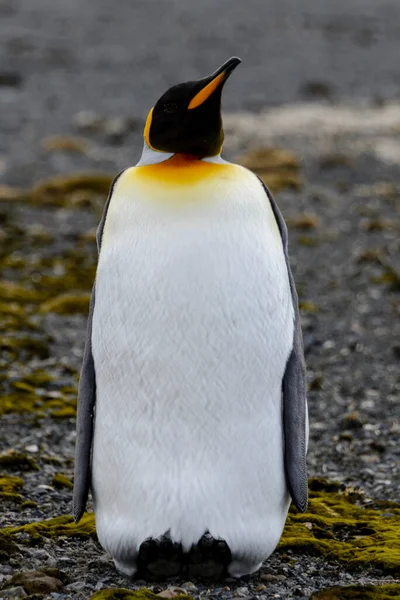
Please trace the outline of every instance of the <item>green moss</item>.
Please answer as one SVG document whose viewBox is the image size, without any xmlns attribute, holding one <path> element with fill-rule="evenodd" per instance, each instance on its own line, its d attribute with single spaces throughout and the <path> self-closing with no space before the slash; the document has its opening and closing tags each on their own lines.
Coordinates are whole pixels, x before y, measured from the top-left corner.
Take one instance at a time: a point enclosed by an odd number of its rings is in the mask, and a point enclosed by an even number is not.
<svg viewBox="0 0 400 600">
<path fill-rule="evenodd" d="M 70 479 L 66 476 L 60 473 L 56 474 L 55 474 L 52 480 L 52 484 L 55 488 L 60 489 L 64 488 L 71 489 L 73 488 L 73 485 Z"/>
<path fill-rule="evenodd" d="M 90 203 L 93 197 L 97 195 L 106 196 L 110 188 L 113 178 L 112 176 L 99 173 L 93 173 L 91 174 L 80 174 L 69 176 L 58 176 L 39 182 L 31 191 L 31 198 L 32 202 L 40 205 L 81 205 L 76 200 L 84 194 L 87 201 Z"/>
<path fill-rule="evenodd" d="M 76 524 L 72 516 L 62 516 L 17 527 L 10 527 L 3 529 L 3 534 L 7 536 L 12 536 L 17 533 L 23 532 L 28 534 L 34 540 L 39 540 L 48 537 L 68 536 L 83 537 L 88 537 L 95 534 L 95 526 L 94 515 L 86 512 L 78 524 Z"/>
<path fill-rule="evenodd" d="M 14 202 L 27 199 L 27 195 L 26 191 L 21 188 L 14 187 L 2 184 L 0 187 L 0 200 L 3 202 Z"/>
<path fill-rule="evenodd" d="M 30 508 L 36 508 L 38 507 L 38 503 L 32 500 L 25 500 L 21 505 L 21 509 Z"/>
<path fill-rule="evenodd" d="M 6 562 L 14 554 L 18 551 L 17 545 L 10 539 L 4 533 L 0 532 L 0 562 Z"/>
<path fill-rule="evenodd" d="M 368 248 L 359 253 L 357 261 L 360 264 L 364 263 L 368 263 L 383 264 L 384 260 L 384 254 L 382 250 L 378 248 Z"/>
<path fill-rule="evenodd" d="M 25 413 L 33 413 L 38 416 L 44 416 L 46 413 L 55 418 L 68 418 L 76 416 L 77 397 L 70 398 L 62 396 L 56 400 L 50 397 L 42 396 L 32 393 L 19 391 L 19 393 L 11 394 L 5 394 L 0 396 L 0 415 L 5 414 L 16 413 L 20 414 Z"/>
<path fill-rule="evenodd" d="M 36 412 L 39 407 L 43 405 L 41 398 L 34 394 L 22 393 L 20 394 L 8 394 L 0 396 L 0 415 L 15 413 Z"/>
<path fill-rule="evenodd" d="M 29 374 L 24 376 L 24 380 L 27 384 L 31 384 L 35 388 L 40 388 L 53 381 L 54 381 L 54 377 L 50 375 L 46 370 L 38 369 Z"/>
<path fill-rule="evenodd" d="M 26 316 L 26 312 L 23 306 L 22 306 L 16 302 L 0 302 L 0 315 L 12 315 L 24 319 Z M 1 282 L 0 285 L 1 287 Z"/>
<path fill-rule="evenodd" d="M 300 301 L 299 304 L 299 308 L 304 312 L 314 313 L 318 312 L 319 308 L 318 305 L 311 301 Z"/>
<path fill-rule="evenodd" d="M 90 293 L 72 294 L 65 293 L 60 295 L 41 304 L 40 308 L 40 312 L 45 314 L 53 312 L 60 314 L 87 314 L 89 310 L 90 298 Z"/>
<path fill-rule="evenodd" d="M 20 391 L 26 392 L 33 393 L 35 392 L 35 388 L 31 385 L 22 381 L 13 381 L 12 383 L 11 381 L 11 386 Z"/>
<path fill-rule="evenodd" d="M 14 361 L 18 358 L 29 358 L 36 357 L 43 359 L 50 357 L 48 342 L 42 338 L 25 335 L 0 335 L 0 350 L 8 352 Z"/>
<path fill-rule="evenodd" d="M 398 532 L 400 525 L 400 505 L 396 504 L 388 513 L 359 506 L 353 502 L 359 500 L 360 495 L 350 489 L 341 491 L 342 487 L 339 482 L 327 482 L 323 479 L 310 479 L 310 499 L 307 513 L 301 514 L 290 511 L 279 547 L 280 551 L 292 550 L 296 552 L 305 552 L 324 556 L 328 559 L 343 561 L 348 568 L 381 569 L 388 573 L 397 573 L 400 563 L 400 548 L 398 542 Z"/>
<path fill-rule="evenodd" d="M 35 290 L 27 288 L 21 285 L 11 281 L 2 280 L 0 283 L 0 300 L 7 301 L 23 303 L 36 303 L 42 301 L 44 298 L 43 294 Z"/>
<path fill-rule="evenodd" d="M 53 418 L 57 418 L 61 419 L 66 418 L 74 418 L 76 415 L 76 408 L 72 407 L 65 407 L 61 409 L 55 410 L 50 412 L 50 414 Z"/>
<path fill-rule="evenodd" d="M 310 235 L 302 235 L 297 238 L 297 240 L 298 244 L 309 247 L 315 247 L 319 245 L 319 239 Z"/>
<path fill-rule="evenodd" d="M 319 228 L 319 223 L 318 219 L 315 215 L 311 214 L 302 214 L 294 217 L 288 218 L 286 220 L 287 225 L 289 228 L 305 230 L 311 230 Z"/>
<path fill-rule="evenodd" d="M 0 497 L 5 500 L 12 501 L 20 502 L 24 499 L 17 491 L 23 486 L 23 479 L 14 476 L 2 475 L 0 478 Z"/>
<path fill-rule="evenodd" d="M 371 277 L 371 282 L 377 284 L 383 284 L 389 286 L 390 291 L 399 292 L 400 290 L 400 274 L 394 269 L 390 266 L 385 266 L 385 269 L 382 275 Z"/>
<path fill-rule="evenodd" d="M 71 136 L 63 136 L 59 135 L 57 136 L 49 136 L 45 138 L 41 142 L 41 147 L 48 152 L 66 152 L 76 154 L 84 154 L 88 151 L 89 147 L 89 143 L 84 139 Z"/>
<path fill-rule="evenodd" d="M 390 219 L 384 219 L 380 217 L 372 218 L 367 220 L 364 226 L 364 229 L 369 232 L 377 232 L 394 229 L 397 224 L 394 220 Z"/>
<path fill-rule="evenodd" d="M 0 454 L 0 466 L 6 469 L 12 470 L 25 471 L 35 471 L 39 470 L 39 468 L 34 460 L 30 457 L 25 454 L 11 450 L 10 451 Z"/>
<path fill-rule="evenodd" d="M 274 193 L 287 188 L 298 190 L 302 188 L 303 183 L 299 171 L 300 164 L 294 154 L 289 151 L 279 148 L 261 147 L 252 150 L 238 159 L 238 163 L 249 169 L 259 176 L 265 184 Z"/>
<path fill-rule="evenodd" d="M 372 585 L 362 586 L 351 586 L 339 587 L 340 586 L 324 589 L 311 595 L 311 600 L 394 600 L 400 598 L 400 583 L 395 584 L 383 585 L 374 586 Z"/>
<path fill-rule="evenodd" d="M 101 590 L 92 595 L 91 600 L 139 600 L 159 600 L 159 596 L 145 588 L 138 590 L 131 590 L 123 588 L 115 588 L 111 589 L 107 589 Z M 184 594 L 175 595 L 176 600 L 192 600 L 191 596 Z"/>
</svg>

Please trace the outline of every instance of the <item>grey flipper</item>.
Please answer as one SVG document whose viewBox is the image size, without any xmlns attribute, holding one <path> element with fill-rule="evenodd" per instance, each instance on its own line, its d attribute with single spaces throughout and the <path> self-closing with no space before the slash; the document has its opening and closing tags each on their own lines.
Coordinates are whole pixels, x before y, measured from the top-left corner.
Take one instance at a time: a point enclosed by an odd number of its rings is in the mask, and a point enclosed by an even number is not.
<svg viewBox="0 0 400 600">
<path fill-rule="evenodd" d="M 307 467 L 306 463 L 307 443 L 307 398 L 306 373 L 301 326 L 298 304 L 298 298 L 288 256 L 288 236 L 285 222 L 272 195 L 260 179 L 269 200 L 280 231 L 287 268 L 295 317 L 293 347 L 287 363 L 282 385 L 283 397 L 283 410 L 285 445 L 285 468 L 288 487 L 293 502 L 300 512 L 306 511 L 308 500 Z"/>
<path fill-rule="evenodd" d="M 95 284 L 94 282 L 91 298 L 87 326 L 86 341 L 80 377 L 78 397 L 75 456 L 75 464 L 73 498 L 73 513 L 75 521 L 79 521 L 85 511 L 90 485 L 91 453 L 94 419 L 94 409 L 96 397 L 96 381 L 91 339 L 92 335 L 92 322 L 95 303 Z M 96 234 L 98 252 L 100 253 L 102 236 L 107 213 L 116 181 L 122 173 L 120 173 L 113 181 Z"/>
</svg>

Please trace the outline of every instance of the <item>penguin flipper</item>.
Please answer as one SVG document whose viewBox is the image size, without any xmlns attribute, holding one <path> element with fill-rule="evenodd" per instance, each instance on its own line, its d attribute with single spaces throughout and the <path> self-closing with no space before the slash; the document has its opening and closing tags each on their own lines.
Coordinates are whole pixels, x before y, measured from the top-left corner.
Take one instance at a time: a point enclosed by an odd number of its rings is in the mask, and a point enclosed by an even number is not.
<svg viewBox="0 0 400 600">
<path fill-rule="evenodd" d="M 96 392 L 96 382 L 91 340 L 92 330 L 92 320 L 95 303 L 95 283 L 92 292 L 87 326 L 86 341 L 79 383 L 77 415 L 75 456 L 74 483 L 73 494 L 73 513 L 76 523 L 80 520 L 85 510 L 87 501 L 90 483 L 91 451 L 93 432 L 94 409 Z"/>
<path fill-rule="evenodd" d="M 94 363 L 92 351 L 92 322 L 95 304 L 95 282 L 92 291 L 87 324 L 86 341 L 79 383 L 76 434 L 75 459 L 73 499 L 73 513 L 76 523 L 80 520 L 85 510 L 90 486 L 91 456 L 94 422 L 94 409 L 96 397 L 96 381 Z M 102 237 L 108 209 L 116 181 L 122 173 L 120 173 L 113 181 L 96 234 L 97 247 L 100 254 Z"/>
<path fill-rule="evenodd" d="M 285 468 L 287 483 L 292 500 L 299 511 L 305 512 L 308 501 L 308 489 L 306 460 L 308 431 L 306 371 L 297 293 L 293 276 L 291 271 L 288 254 L 288 237 L 286 224 L 272 195 L 260 179 L 268 198 L 280 231 L 288 274 L 294 312 L 294 332 L 293 347 L 287 363 L 282 385 L 283 399 L 283 413 L 285 444 Z"/>
</svg>

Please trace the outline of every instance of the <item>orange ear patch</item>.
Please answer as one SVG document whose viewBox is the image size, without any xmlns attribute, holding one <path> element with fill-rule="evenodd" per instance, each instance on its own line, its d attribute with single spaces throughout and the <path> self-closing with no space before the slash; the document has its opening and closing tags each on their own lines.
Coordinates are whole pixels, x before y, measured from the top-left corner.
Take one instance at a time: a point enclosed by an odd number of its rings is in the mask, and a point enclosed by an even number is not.
<svg viewBox="0 0 400 600">
<path fill-rule="evenodd" d="M 191 101 L 188 106 L 188 109 L 192 109 L 199 106 L 210 97 L 213 92 L 215 91 L 225 78 L 225 72 L 222 72 L 217 76 L 193 97 Z"/>
<path fill-rule="evenodd" d="M 146 122 L 144 130 L 144 139 L 146 143 L 151 149 L 156 150 L 151 146 L 149 137 L 151 124 L 152 122 L 152 116 L 154 107 L 153 106 L 149 112 Z"/>
</svg>

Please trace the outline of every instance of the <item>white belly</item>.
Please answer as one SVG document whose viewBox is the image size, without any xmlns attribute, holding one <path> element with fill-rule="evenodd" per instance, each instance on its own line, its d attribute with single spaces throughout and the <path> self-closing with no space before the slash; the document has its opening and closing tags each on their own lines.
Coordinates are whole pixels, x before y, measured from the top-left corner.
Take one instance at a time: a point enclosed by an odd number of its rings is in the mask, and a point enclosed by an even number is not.
<svg viewBox="0 0 400 600">
<path fill-rule="evenodd" d="M 134 555 L 143 540 L 170 532 L 172 539 L 189 548 L 207 531 L 227 541 L 233 554 L 252 556 L 257 563 L 272 552 L 281 535 L 289 503 L 284 473 L 281 391 L 282 379 L 293 338 L 293 311 L 285 262 L 279 233 L 265 193 L 251 174 L 244 171 L 242 189 L 228 180 L 223 186 L 206 186 L 195 193 L 207 195 L 207 201 L 195 200 L 190 203 L 155 203 L 143 197 L 143 189 L 117 184 L 108 213 L 98 268 L 92 338 L 97 387 L 92 477 L 98 535 L 102 544 L 114 557 Z"/>
</svg>

